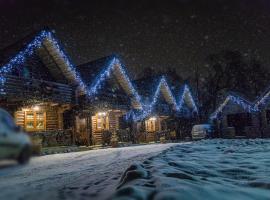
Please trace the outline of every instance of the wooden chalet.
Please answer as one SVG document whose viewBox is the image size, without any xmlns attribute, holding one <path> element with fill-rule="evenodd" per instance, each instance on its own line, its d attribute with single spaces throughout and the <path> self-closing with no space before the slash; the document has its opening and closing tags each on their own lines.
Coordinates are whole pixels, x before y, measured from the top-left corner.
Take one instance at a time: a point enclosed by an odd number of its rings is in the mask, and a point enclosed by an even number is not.
<svg viewBox="0 0 270 200">
<path fill-rule="evenodd" d="M 146 133 L 144 137 L 146 141 L 158 141 L 162 137 L 169 140 L 174 139 L 182 139 L 190 134 L 192 124 L 196 123 L 197 113 L 197 108 L 194 99 L 186 85 L 182 86 L 176 81 L 172 81 L 169 77 L 159 77 L 161 76 L 153 77 L 150 76 L 139 80 L 135 81 L 137 88 L 139 88 L 143 98 L 143 102 L 147 105 L 151 105 L 151 109 L 148 114 L 144 117 L 142 121 L 137 122 L 138 126 L 138 132 L 144 132 Z"/>
<path fill-rule="evenodd" d="M 118 59 L 115 55 L 106 57 L 87 63 L 77 66 L 78 71 L 85 83 L 89 83 L 87 86 L 91 93 L 90 97 L 85 95 L 80 97 L 81 112 L 78 117 L 76 131 L 82 133 L 88 142 L 94 145 L 107 144 L 109 143 L 109 138 L 111 138 L 113 134 L 118 134 L 122 133 L 126 135 L 124 141 L 130 140 L 130 129 L 124 119 L 125 114 L 131 109 L 141 109 L 140 103 L 134 95 L 134 89 L 130 83 L 131 83 L 119 58 Z"/>
<path fill-rule="evenodd" d="M 170 139 L 181 137 L 181 123 L 193 122 L 197 112 L 196 104 L 187 85 L 183 87 L 176 82 L 169 82 L 164 78 L 153 78 L 131 82 L 121 59 L 114 55 L 83 64 L 75 67 L 64 52 L 51 31 L 44 30 L 29 35 L 4 49 L 0 53 L 0 106 L 13 114 L 17 124 L 32 136 L 39 136 L 42 140 L 43 145 L 51 146 L 56 145 L 81 144 L 94 145 L 109 144 L 112 138 L 116 137 L 123 142 L 136 141 L 137 133 L 142 130 L 147 133 L 147 141 L 155 141 L 167 132 L 175 131 L 174 135 L 170 135 Z M 141 92 L 136 93 L 139 87 Z M 175 85 L 171 89 L 169 85 Z"/>
<path fill-rule="evenodd" d="M 19 125 L 33 136 L 39 133 L 54 133 L 58 134 L 67 131 L 72 135 L 73 123 L 72 108 L 75 104 L 75 92 L 78 88 L 79 84 L 75 78 L 74 71 L 71 70 L 64 53 L 60 49 L 52 33 L 47 30 L 42 32 L 35 32 L 27 36 L 21 40 L 7 47 L 0 52 L 1 72 L 1 76 L 2 84 L 0 84 L 0 106 L 6 109 L 13 114 L 17 124 Z"/>
</svg>

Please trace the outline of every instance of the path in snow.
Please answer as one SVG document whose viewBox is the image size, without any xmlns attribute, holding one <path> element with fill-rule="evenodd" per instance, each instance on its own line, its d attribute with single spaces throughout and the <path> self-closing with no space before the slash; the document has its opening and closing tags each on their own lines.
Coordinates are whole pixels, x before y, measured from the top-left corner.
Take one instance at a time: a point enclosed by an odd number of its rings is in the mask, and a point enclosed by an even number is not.
<svg viewBox="0 0 270 200">
<path fill-rule="evenodd" d="M 152 144 L 150 145 L 136 146 L 120 148 L 113 148 L 87 151 L 81 152 L 61 154 L 57 154 L 33 158 L 29 164 L 24 166 L 13 165 L 8 167 L 0 166 L 0 199 L 7 199 L 11 200 L 20 199 L 51 199 L 106 199 L 113 193 L 125 169 L 135 162 L 139 162 L 156 155 L 162 151 L 177 144 Z"/>
<path fill-rule="evenodd" d="M 128 168 L 122 177 L 119 185 L 119 189 L 115 195 L 115 199 L 119 199 L 146 200 L 161 200 L 165 199 L 176 200 L 199 200 L 203 199 L 212 200 L 236 200 L 240 199 L 249 200 L 270 200 L 270 140 L 262 139 L 255 139 L 253 140 L 208 140 L 182 144 L 171 148 L 156 156 L 146 160 L 141 163 L 134 164 Z"/>
</svg>

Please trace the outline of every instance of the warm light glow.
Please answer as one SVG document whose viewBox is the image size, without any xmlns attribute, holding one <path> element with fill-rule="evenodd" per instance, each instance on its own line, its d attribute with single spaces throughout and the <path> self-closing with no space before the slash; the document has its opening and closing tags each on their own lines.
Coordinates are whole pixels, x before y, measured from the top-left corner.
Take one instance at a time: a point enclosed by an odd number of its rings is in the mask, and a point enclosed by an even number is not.
<svg viewBox="0 0 270 200">
<path fill-rule="evenodd" d="M 41 108 L 37 105 L 33 107 L 34 112 L 35 111 L 39 111 L 40 109 Z"/>
<path fill-rule="evenodd" d="M 156 117 L 152 117 L 148 119 L 151 121 L 156 121 L 158 119 Z"/>
<path fill-rule="evenodd" d="M 31 110 L 28 108 L 22 108 L 21 110 L 24 112 Z"/>
<path fill-rule="evenodd" d="M 97 115 L 100 116 L 106 116 L 106 112 L 98 112 Z"/>
</svg>

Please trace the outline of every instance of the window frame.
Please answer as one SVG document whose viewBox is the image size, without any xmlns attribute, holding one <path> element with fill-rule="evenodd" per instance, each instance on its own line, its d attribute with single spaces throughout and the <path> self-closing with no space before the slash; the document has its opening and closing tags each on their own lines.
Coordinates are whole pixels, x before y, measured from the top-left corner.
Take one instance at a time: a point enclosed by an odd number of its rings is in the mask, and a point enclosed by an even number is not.
<svg viewBox="0 0 270 200">
<path fill-rule="evenodd" d="M 40 111 L 28 110 L 30 111 L 25 111 L 25 130 L 30 132 L 41 131 L 46 131 L 46 112 L 44 111 Z M 37 127 L 39 121 L 43 122 L 43 128 L 37 128 Z M 42 113 L 43 117 L 43 119 L 42 120 L 38 119 L 37 118 L 38 113 Z M 33 115 L 33 119 L 27 119 L 27 115 L 30 113 L 34 114 Z M 33 122 L 33 128 L 28 128 L 27 125 L 29 122 Z"/>
</svg>

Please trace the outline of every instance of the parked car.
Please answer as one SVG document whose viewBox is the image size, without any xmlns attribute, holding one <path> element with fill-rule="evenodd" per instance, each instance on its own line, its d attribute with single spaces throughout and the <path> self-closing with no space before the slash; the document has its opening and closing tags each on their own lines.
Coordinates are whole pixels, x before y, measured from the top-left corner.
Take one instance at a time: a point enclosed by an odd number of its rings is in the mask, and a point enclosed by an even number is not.
<svg viewBox="0 0 270 200">
<path fill-rule="evenodd" d="M 192 139 L 195 140 L 203 139 L 207 138 L 211 138 L 213 135 L 214 130 L 212 125 L 208 124 L 201 124 L 197 125 L 194 125 L 192 129 L 191 136 L 192 134 Z"/>
<path fill-rule="evenodd" d="M 14 121 L 13 117 L 6 111 L 0 108 L 0 159 L 15 159 L 19 162 L 17 163 L 23 164 L 28 162 L 31 156 L 31 152 L 32 146 L 30 138 L 26 133 L 22 131 L 21 127 L 17 126 Z"/>
</svg>

